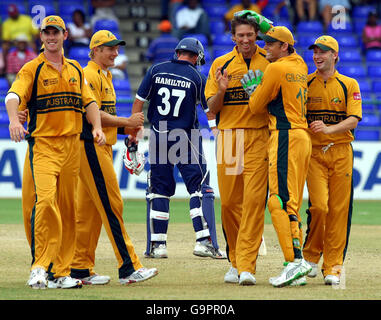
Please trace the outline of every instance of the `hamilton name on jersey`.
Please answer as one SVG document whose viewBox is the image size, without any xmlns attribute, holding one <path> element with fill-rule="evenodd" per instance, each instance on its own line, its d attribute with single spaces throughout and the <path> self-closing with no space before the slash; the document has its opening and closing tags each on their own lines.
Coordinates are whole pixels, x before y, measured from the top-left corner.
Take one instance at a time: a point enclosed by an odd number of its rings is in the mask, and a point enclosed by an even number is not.
<svg viewBox="0 0 381 320">
<path fill-rule="evenodd" d="M 190 88 L 191 86 L 191 82 L 183 80 L 175 79 L 168 78 L 162 77 L 157 76 L 155 79 L 155 83 L 157 84 L 161 84 L 178 87 L 186 88 Z"/>
</svg>

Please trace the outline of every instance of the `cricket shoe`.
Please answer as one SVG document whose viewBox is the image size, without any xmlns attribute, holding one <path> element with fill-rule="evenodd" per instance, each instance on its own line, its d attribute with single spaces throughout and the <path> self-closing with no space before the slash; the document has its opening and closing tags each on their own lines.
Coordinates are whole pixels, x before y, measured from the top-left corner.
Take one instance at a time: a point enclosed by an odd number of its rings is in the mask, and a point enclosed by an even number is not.
<svg viewBox="0 0 381 320">
<path fill-rule="evenodd" d="M 48 283 L 48 288 L 51 289 L 67 289 L 78 288 L 82 288 L 82 281 L 78 279 L 70 277 L 71 276 L 62 276 L 64 277 L 59 277 L 53 280 L 49 280 Z"/>
<path fill-rule="evenodd" d="M 42 268 L 36 268 L 31 271 L 30 277 L 27 283 L 32 289 L 46 289 L 47 285 L 48 285 L 47 280 L 47 275 L 46 271 Z"/>
<path fill-rule="evenodd" d="M 275 287 L 283 287 L 291 284 L 293 281 L 298 279 L 308 274 L 312 269 L 312 268 L 304 259 L 300 259 L 302 260 L 291 262 L 286 262 L 284 263 L 285 267 L 280 275 L 277 277 L 270 278 L 269 282 Z"/>
<path fill-rule="evenodd" d="M 307 284 L 307 280 L 305 276 L 302 277 L 291 282 L 290 286 L 303 286 Z"/>
<path fill-rule="evenodd" d="M 334 275 L 327 275 L 326 277 L 325 275 L 324 281 L 326 285 L 339 285 L 340 283 L 340 278 Z"/>
<path fill-rule="evenodd" d="M 109 283 L 110 281 L 110 277 L 96 274 L 94 274 L 88 277 L 80 278 L 81 281 L 83 285 L 104 285 Z"/>
<path fill-rule="evenodd" d="M 245 272 L 241 272 L 239 276 L 239 285 L 254 285 L 256 284 L 256 280 L 254 276 L 249 272 L 243 271 Z"/>
<path fill-rule="evenodd" d="M 308 277 L 313 278 L 317 276 L 318 270 L 318 266 L 317 264 L 312 262 L 306 261 L 307 263 L 311 265 L 312 269 L 307 275 Z"/>
<path fill-rule="evenodd" d="M 230 267 L 229 271 L 225 274 L 224 278 L 224 282 L 227 283 L 239 283 L 238 270 L 236 268 L 232 267 Z"/>
<path fill-rule="evenodd" d="M 211 242 L 207 240 L 202 242 L 198 241 L 196 243 L 193 252 L 194 255 L 201 257 L 210 257 L 216 259 L 227 259 L 226 253 L 223 252 L 218 249 L 214 248 Z"/>
<path fill-rule="evenodd" d="M 125 278 L 120 278 L 119 281 L 122 284 L 128 284 L 145 281 L 157 275 L 159 271 L 155 268 L 151 268 L 149 269 L 145 268 L 141 268 L 134 272 L 130 275 Z"/>
<path fill-rule="evenodd" d="M 168 254 L 166 244 L 153 244 L 152 247 L 151 251 L 148 255 L 145 251 L 144 256 L 147 258 L 168 258 Z"/>
</svg>

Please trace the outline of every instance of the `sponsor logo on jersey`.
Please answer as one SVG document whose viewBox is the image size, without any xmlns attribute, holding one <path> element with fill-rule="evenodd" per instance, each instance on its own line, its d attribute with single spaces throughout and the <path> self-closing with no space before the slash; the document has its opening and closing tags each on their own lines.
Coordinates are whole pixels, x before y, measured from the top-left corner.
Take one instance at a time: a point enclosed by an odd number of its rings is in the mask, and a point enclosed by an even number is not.
<svg viewBox="0 0 381 320">
<path fill-rule="evenodd" d="M 332 99 L 331 99 L 330 103 L 332 104 L 330 105 L 336 105 L 336 106 L 340 104 L 341 104 L 342 101 L 337 97 L 336 97 Z"/>
<path fill-rule="evenodd" d="M 72 86 L 77 84 L 77 80 L 73 77 L 72 76 L 69 80 L 69 85 L 71 85 Z"/>
<path fill-rule="evenodd" d="M 53 85 L 58 83 L 58 79 L 56 78 L 52 78 L 54 79 L 47 79 L 43 80 L 43 85 L 46 86 Z"/>
<path fill-rule="evenodd" d="M 353 94 L 353 99 L 356 100 L 361 100 L 361 93 L 360 92 L 356 92 L 354 93 Z"/>
</svg>

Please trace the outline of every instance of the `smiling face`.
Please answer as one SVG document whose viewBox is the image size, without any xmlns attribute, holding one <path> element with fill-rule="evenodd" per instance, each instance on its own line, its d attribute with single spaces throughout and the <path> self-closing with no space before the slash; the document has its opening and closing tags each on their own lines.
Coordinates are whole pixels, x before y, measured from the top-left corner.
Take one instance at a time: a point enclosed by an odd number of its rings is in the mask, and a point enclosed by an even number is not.
<svg viewBox="0 0 381 320">
<path fill-rule="evenodd" d="M 110 67 L 113 67 L 115 63 L 114 61 L 117 56 L 118 56 L 119 50 L 119 45 L 115 45 L 117 46 L 101 46 L 94 48 L 94 59 L 98 65 L 100 65 L 102 69 L 106 69 Z"/>
<path fill-rule="evenodd" d="M 315 46 L 313 50 L 313 60 L 316 67 L 319 72 L 323 72 L 323 73 L 331 70 L 334 69 L 335 63 L 336 58 L 339 57 L 337 53 L 331 50 L 323 50 L 319 47 Z"/>
<path fill-rule="evenodd" d="M 265 44 L 264 48 L 266 51 L 266 59 L 271 62 L 273 62 L 277 60 L 281 57 L 282 49 L 282 43 L 278 41 L 274 41 L 276 42 L 265 42 Z"/>
<path fill-rule="evenodd" d="M 237 46 L 238 52 L 242 53 L 243 57 L 246 58 L 251 58 L 254 53 L 255 53 L 256 49 L 256 43 L 257 33 L 252 25 L 246 24 L 240 24 L 235 27 L 235 32 L 232 37 L 233 41 L 235 42 Z"/>
<path fill-rule="evenodd" d="M 67 39 L 68 33 L 67 31 L 61 31 L 54 27 L 47 27 L 45 30 L 41 31 L 40 36 L 41 40 L 44 45 L 46 51 L 51 53 L 60 52 L 62 51 L 63 46 L 63 42 Z"/>
</svg>

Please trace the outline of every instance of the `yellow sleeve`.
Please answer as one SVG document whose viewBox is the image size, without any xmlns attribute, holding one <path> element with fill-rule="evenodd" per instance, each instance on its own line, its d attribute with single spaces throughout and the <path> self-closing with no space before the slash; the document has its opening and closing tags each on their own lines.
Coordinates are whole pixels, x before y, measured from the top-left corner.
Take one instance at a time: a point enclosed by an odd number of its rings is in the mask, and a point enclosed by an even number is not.
<svg viewBox="0 0 381 320">
<path fill-rule="evenodd" d="M 85 78 L 86 76 L 81 67 L 82 75 L 82 93 L 81 91 L 82 97 L 83 107 L 86 108 L 87 108 L 88 105 L 93 102 L 97 102 L 96 99 L 93 92 L 90 89 L 87 78 Z M 97 103 L 98 105 L 99 107 L 99 104 Z"/>
<path fill-rule="evenodd" d="M 269 64 L 265 71 L 261 82 L 251 96 L 249 100 L 249 105 L 250 111 L 254 114 L 262 113 L 267 111 L 267 106 L 271 101 L 275 99 L 279 91 L 280 85 L 279 78 L 280 80 L 280 73 L 277 66 L 272 65 L 274 64 Z"/>
<path fill-rule="evenodd" d="M 97 104 L 100 109 L 101 106 L 101 90 L 100 85 L 101 83 L 99 75 L 97 73 L 90 71 L 92 70 L 86 67 L 84 70 L 85 81 L 86 85 L 88 88 L 88 90 Z"/>
<path fill-rule="evenodd" d="M 19 110 L 24 110 L 26 107 L 27 103 L 30 99 L 31 97 L 34 79 L 34 74 L 31 69 L 27 67 L 29 65 L 28 64 L 23 66 L 21 70 L 18 73 L 15 80 L 11 86 L 11 87 L 8 92 L 8 93 L 12 92 L 16 94 L 17 94 L 20 99 L 20 106 L 23 108 Z"/>
<path fill-rule="evenodd" d="M 362 118 L 362 103 L 360 90 L 358 82 L 354 79 L 350 79 L 352 80 L 350 85 L 348 89 L 348 93 L 347 98 L 348 96 L 347 107 L 347 117 L 352 116 L 358 117 L 360 121 Z"/>
<path fill-rule="evenodd" d="M 9 21 L 4 21 L 3 25 L 2 26 L 2 39 L 8 41 L 11 39 L 10 34 Z"/>
</svg>

